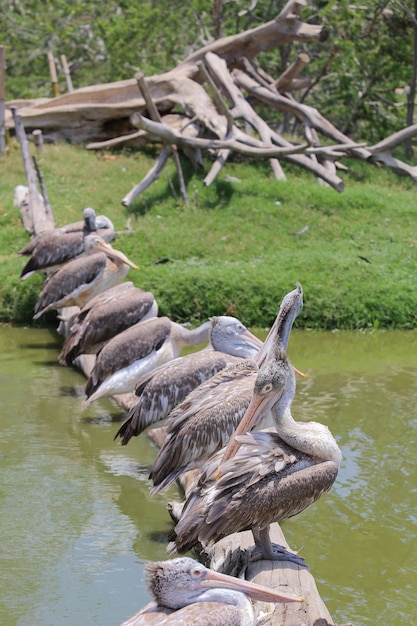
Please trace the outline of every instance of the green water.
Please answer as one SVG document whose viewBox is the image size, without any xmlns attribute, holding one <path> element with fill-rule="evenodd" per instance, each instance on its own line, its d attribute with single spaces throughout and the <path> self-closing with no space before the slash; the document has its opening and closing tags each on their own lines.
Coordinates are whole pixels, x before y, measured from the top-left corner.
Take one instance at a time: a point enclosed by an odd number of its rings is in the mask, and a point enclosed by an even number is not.
<svg viewBox="0 0 417 626">
<path fill-rule="evenodd" d="M 124 414 L 111 400 L 98 401 L 81 411 L 84 377 L 75 370 L 58 366 L 56 358 L 62 341 L 54 332 L 0 326 L 1 349 L 0 354 L 0 625 L 5 626 L 116 626 L 149 600 L 143 580 L 143 567 L 147 560 L 165 559 L 166 534 L 172 526 L 164 505 L 178 493 L 174 487 L 162 496 L 150 497 L 147 473 L 156 451 L 145 435 L 122 447 L 112 439 Z M 417 513 L 417 333 L 379 332 L 374 334 L 301 332 L 294 330 L 288 352 L 295 365 L 309 375 L 304 381 L 299 378 L 293 413 L 297 419 L 316 419 L 330 426 L 345 455 L 337 481 L 331 492 L 302 514 L 282 525 L 290 546 L 302 550 L 335 623 L 407 625 L 417 623 Z"/>
</svg>

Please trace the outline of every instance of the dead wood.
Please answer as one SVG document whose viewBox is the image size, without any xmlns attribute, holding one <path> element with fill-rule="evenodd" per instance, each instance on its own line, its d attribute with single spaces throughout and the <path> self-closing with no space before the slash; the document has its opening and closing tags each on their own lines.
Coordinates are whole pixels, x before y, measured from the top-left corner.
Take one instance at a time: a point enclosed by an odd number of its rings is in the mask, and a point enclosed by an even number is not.
<svg viewBox="0 0 417 626">
<path fill-rule="evenodd" d="M 42 197 L 39 193 L 37 185 L 37 174 L 30 155 L 29 147 L 24 127 L 17 109 L 13 107 L 12 112 L 27 180 L 27 196 L 19 198 L 18 202 L 21 202 L 25 209 L 22 214 L 24 216 L 22 219 L 25 226 L 31 236 L 44 231 L 50 230 L 54 228 L 54 220 L 50 206 L 47 197 Z M 43 186 L 43 180 L 39 169 L 37 167 L 38 175 L 40 179 L 42 190 L 46 192 Z"/>
<path fill-rule="evenodd" d="M 131 79 L 78 89 L 51 99 L 15 104 L 28 131 L 40 128 L 46 141 L 67 141 L 86 144 L 88 149 L 101 149 L 123 144 L 141 147 L 149 143 L 163 143 L 161 154 L 149 172 L 121 201 L 125 207 L 160 176 L 170 154 L 174 157 L 183 201 L 188 202 L 180 158 L 180 152 L 191 160 L 196 169 L 202 168 L 202 154 L 208 154 L 213 162 L 203 182 L 210 186 L 234 153 L 249 159 L 268 159 L 276 180 L 286 180 L 282 162 L 287 161 L 308 171 L 320 181 L 341 193 L 345 185 L 336 172 L 340 158 L 347 156 L 386 166 L 417 181 L 417 169 L 391 156 L 393 148 L 417 132 L 412 126 L 371 147 L 353 142 L 314 108 L 304 103 L 305 96 L 317 79 L 300 75 L 310 59 L 304 51 L 277 77 L 269 76 L 254 60 L 261 53 L 295 42 L 320 42 L 326 40 L 327 32 L 322 26 L 303 22 L 300 17 L 307 0 L 288 0 L 281 12 L 272 20 L 255 28 L 216 40 L 194 52 L 169 71 L 145 78 L 141 73 Z M 286 139 L 257 112 L 258 105 L 267 106 L 282 115 L 282 127 L 294 120 L 301 136 L 291 141 Z M 15 129 L 10 107 L 6 108 L 5 128 Z M 298 89 L 304 89 L 297 100 L 293 94 Z"/>
</svg>

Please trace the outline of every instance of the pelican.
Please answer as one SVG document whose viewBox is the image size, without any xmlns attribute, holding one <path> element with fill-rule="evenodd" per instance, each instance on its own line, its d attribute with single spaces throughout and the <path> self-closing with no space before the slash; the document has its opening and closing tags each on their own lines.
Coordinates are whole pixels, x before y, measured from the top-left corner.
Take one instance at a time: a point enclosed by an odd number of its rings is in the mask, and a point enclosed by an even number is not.
<svg viewBox="0 0 417 626">
<path fill-rule="evenodd" d="M 180 553 L 186 551 L 199 542 L 207 546 L 232 533 L 251 529 L 254 537 L 255 548 L 252 555 L 252 559 L 289 560 L 302 565 L 303 559 L 279 546 L 275 546 L 270 542 L 269 527 L 272 522 L 278 522 L 298 514 L 316 501 L 321 495 L 330 490 L 336 478 L 342 459 L 342 454 L 328 427 L 316 422 L 296 422 L 291 414 L 291 406 L 295 392 L 295 373 L 286 355 L 285 348 L 276 332 L 275 340 L 271 342 L 266 357 L 257 374 L 252 399 L 247 411 L 228 446 L 209 462 L 199 476 L 198 485 L 191 492 L 183 508 L 181 517 L 171 537 L 169 549 Z M 258 431 L 249 433 L 264 412 L 269 410 L 273 413 L 275 432 Z"/>
<path fill-rule="evenodd" d="M 91 233 L 84 238 L 86 256 L 70 261 L 48 277 L 35 306 L 34 320 L 38 318 L 47 311 L 70 306 L 79 306 L 81 309 L 90 298 L 122 281 L 128 273 L 129 267 L 139 268 L 121 252 L 114 249 L 99 236 Z"/>
<path fill-rule="evenodd" d="M 20 279 L 24 280 L 35 273 L 46 272 L 53 272 L 67 262 L 84 254 L 84 236 L 95 232 L 108 243 L 114 238 L 114 228 L 110 220 L 104 216 L 97 217 L 93 208 L 87 207 L 83 212 L 84 220 L 54 230 L 41 233 L 19 252 L 19 255 L 30 257 L 21 272 Z"/>
<path fill-rule="evenodd" d="M 183 557 L 159 562 L 149 563 L 145 566 L 149 590 L 154 600 L 120 626 L 144 626 L 195 625 L 206 626 L 218 624 L 225 626 L 254 626 L 254 613 L 248 596 L 254 600 L 277 603 L 286 602 L 304 602 L 303 598 L 285 593 L 234 577 L 211 570 L 191 558 Z"/>
<path fill-rule="evenodd" d="M 195 389 L 170 414 L 165 440 L 158 453 L 150 473 L 152 482 L 151 495 L 165 490 L 184 472 L 200 467 L 218 450 L 227 444 L 249 405 L 253 392 L 253 387 L 259 366 L 275 333 L 279 333 L 287 347 L 292 326 L 303 305 L 301 284 L 296 289 L 285 296 L 274 324 L 262 348 L 253 359 L 245 359 L 227 367 Z M 262 425 L 267 423 L 265 418 Z"/>
<path fill-rule="evenodd" d="M 62 315 L 58 311 L 58 318 L 60 322 L 57 328 L 58 334 L 63 335 L 65 339 L 70 335 L 72 325 L 77 323 L 78 320 L 84 318 L 87 314 L 89 310 L 97 305 L 101 305 L 115 301 L 124 291 L 134 287 L 134 283 L 131 281 L 124 281 L 101 292 L 86 302 L 86 304 L 79 310 L 73 313 L 73 315 L 68 315 L 68 309 L 64 310 Z"/>
<path fill-rule="evenodd" d="M 173 321 L 166 317 L 156 317 L 134 325 L 110 339 L 98 354 L 95 365 L 88 378 L 85 390 L 87 396 L 82 406 L 86 406 L 98 398 L 119 394 L 133 392 L 139 377 L 166 362 L 177 358 L 183 348 L 187 346 L 197 345 L 208 340 L 210 327 L 209 321 L 192 330 Z"/>
<path fill-rule="evenodd" d="M 130 410 L 127 419 L 122 425 L 116 434 L 115 439 L 120 436 L 122 445 L 126 445 L 132 437 L 140 435 L 149 425 L 164 419 L 186 396 L 190 392 L 203 382 L 227 366 L 243 358 L 255 356 L 263 343 L 254 335 L 235 317 L 227 316 L 211 317 L 210 340 L 209 345 L 202 350 L 180 357 L 161 366 L 144 377 L 144 381 L 137 385 L 135 393 L 139 397 Z"/>
<path fill-rule="evenodd" d="M 124 291 L 116 298 L 99 303 L 94 306 L 83 309 L 78 315 L 71 326 L 71 333 L 65 342 L 59 356 L 60 365 L 70 365 L 81 354 L 95 354 L 103 347 L 106 342 L 116 335 L 135 324 L 158 315 L 158 305 L 152 293 L 146 292 L 139 288 L 133 287 Z"/>
</svg>

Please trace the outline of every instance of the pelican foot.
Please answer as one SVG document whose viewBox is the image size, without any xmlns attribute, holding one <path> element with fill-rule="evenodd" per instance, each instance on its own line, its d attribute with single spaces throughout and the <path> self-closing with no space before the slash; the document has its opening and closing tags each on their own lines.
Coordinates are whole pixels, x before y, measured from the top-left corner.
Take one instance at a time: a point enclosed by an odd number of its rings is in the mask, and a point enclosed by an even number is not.
<svg viewBox="0 0 417 626">
<path fill-rule="evenodd" d="M 291 562 L 295 564 L 303 567 L 307 567 L 304 559 L 300 556 L 286 549 L 285 547 L 278 544 L 272 543 L 271 546 L 271 550 L 267 550 L 257 547 L 254 548 L 251 554 L 251 560 L 254 561 L 263 560 L 261 559 L 276 561 L 284 561 Z"/>
</svg>

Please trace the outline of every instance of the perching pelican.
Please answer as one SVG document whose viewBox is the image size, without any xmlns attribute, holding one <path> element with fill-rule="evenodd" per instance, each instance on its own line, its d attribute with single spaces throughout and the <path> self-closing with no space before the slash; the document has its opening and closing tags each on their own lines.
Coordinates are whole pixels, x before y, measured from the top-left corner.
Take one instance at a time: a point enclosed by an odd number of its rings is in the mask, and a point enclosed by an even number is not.
<svg viewBox="0 0 417 626">
<path fill-rule="evenodd" d="M 18 253 L 22 256 L 30 256 L 20 275 L 22 281 L 35 273 L 55 271 L 64 264 L 84 254 L 84 237 L 89 234 L 95 233 L 99 235 L 108 243 L 114 238 L 114 228 L 109 218 L 102 216 L 97 217 L 93 208 L 87 207 L 83 213 L 85 220 L 50 231 L 42 232 Z"/>
<path fill-rule="evenodd" d="M 82 308 L 89 299 L 122 281 L 128 273 L 129 267 L 139 268 L 121 252 L 114 249 L 98 235 L 92 234 L 84 238 L 86 256 L 70 261 L 48 277 L 35 306 L 34 320 L 38 318 L 44 313 L 50 310 L 71 306 L 78 306 Z"/>
<path fill-rule="evenodd" d="M 127 418 L 116 434 L 115 439 L 120 436 L 122 445 L 126 445 L 132 436 L 138 436 L 150 425 L 162 420 L 194 389 L 203 382 L 229 365 L 243 358 L 254 356 L 259 350 L 263 343 L 254 335 L 236 318 L 229 316 L 219 316 L 211 318 L 210 341 L 207 347 L 199 351 L 178 358 L 163 365 L 149 373 L 135 391 L 138 399 L 131 408 Z"/>
<path fill-rule="evenodd" d="M 63 346 L 59 358 L 60 365 L 71 365 L 80 354 L 96 354 L 111 338 L 137 323 L 158 315 L 158 305 L 152 293 L 143 291 L 139 288 L 133 287 L 124 291 L 116 298 L 94 306 L 80 312 L 72 323 L 70 333 Z"/>
<path fill-rule="evenodd" d="M 253 359 L 245 359 L 236 364 L 227 367 L 195 389 L 170 414 L 165 440 L 156 458 L 149 476 L 153 483 L 152 494 L 165 490 L 184 472 L 200 467 L 218 450 L 227 444 L 249 405 L 258 368 L 275 333 L 279 333 L 286 347 L 294 321 L 302 308 L 302 289 L 299 283 L 297 288 L 285 296 L 271 331 L 262 348 Z"/>
<path fill-rule="evenodd" d="M 213 457 L 200 474 L 197 487 L 191 492 L 183 508 L 181 517 L 171 537 L 170 551 L 186 552 L 199 542 L 207 546 L 230 534 L 244 530 L 252 530 L 256 546 L 252 557 L 274 560 L 289 560 L 302 563 L 302 559 L 278 546 L 272 546 L 269 534 L 269 525 L 300 513 L 331 488 L 336 478 L 342 458 L 341 450 L 327 427 L 317 422 L 297 422 L 292 417 L 291 406 L 295 392 L 295 375 L 280 338 L 277 334 L 256 377 L 252 401 L 236 433 L 227 448 Z M 272 410 L 276 432 L 249 432 L 262 414 L 267 410 Z"/>
<path fill-rule="evenodd" d="M 185 557 L 165 561 L 150 563 L 146 566 L 148 586 L 154 600 L 120 626 L 167 626 L 171 625 L 212 626 L 218 624 L 224 626 L 254 626 L 254 615 L 251 602 L 247 596 L 255 600 L 266 602 L 303 602 L 303 598 L 292 595 L 211 570 L 191 558 Z"/>
<path fill-rule="evenodd" d="M 196 328 L 191 330 L 171 320 L 167 317 L 156 317 L 137 324 L 127 329 L 109 340 L 97 355 L 96 363 L 88 378 L 85 390 L 86 398 L 83 404 L 85 406 L 99 398 L 112 395 L 133 392 L 137 381 L 143 374 L 170 360 L 177 358 L 183 348 L 187 346 L 197 345 L 208 340 L 210 327 L 209 320 Z"/>
</svg>

